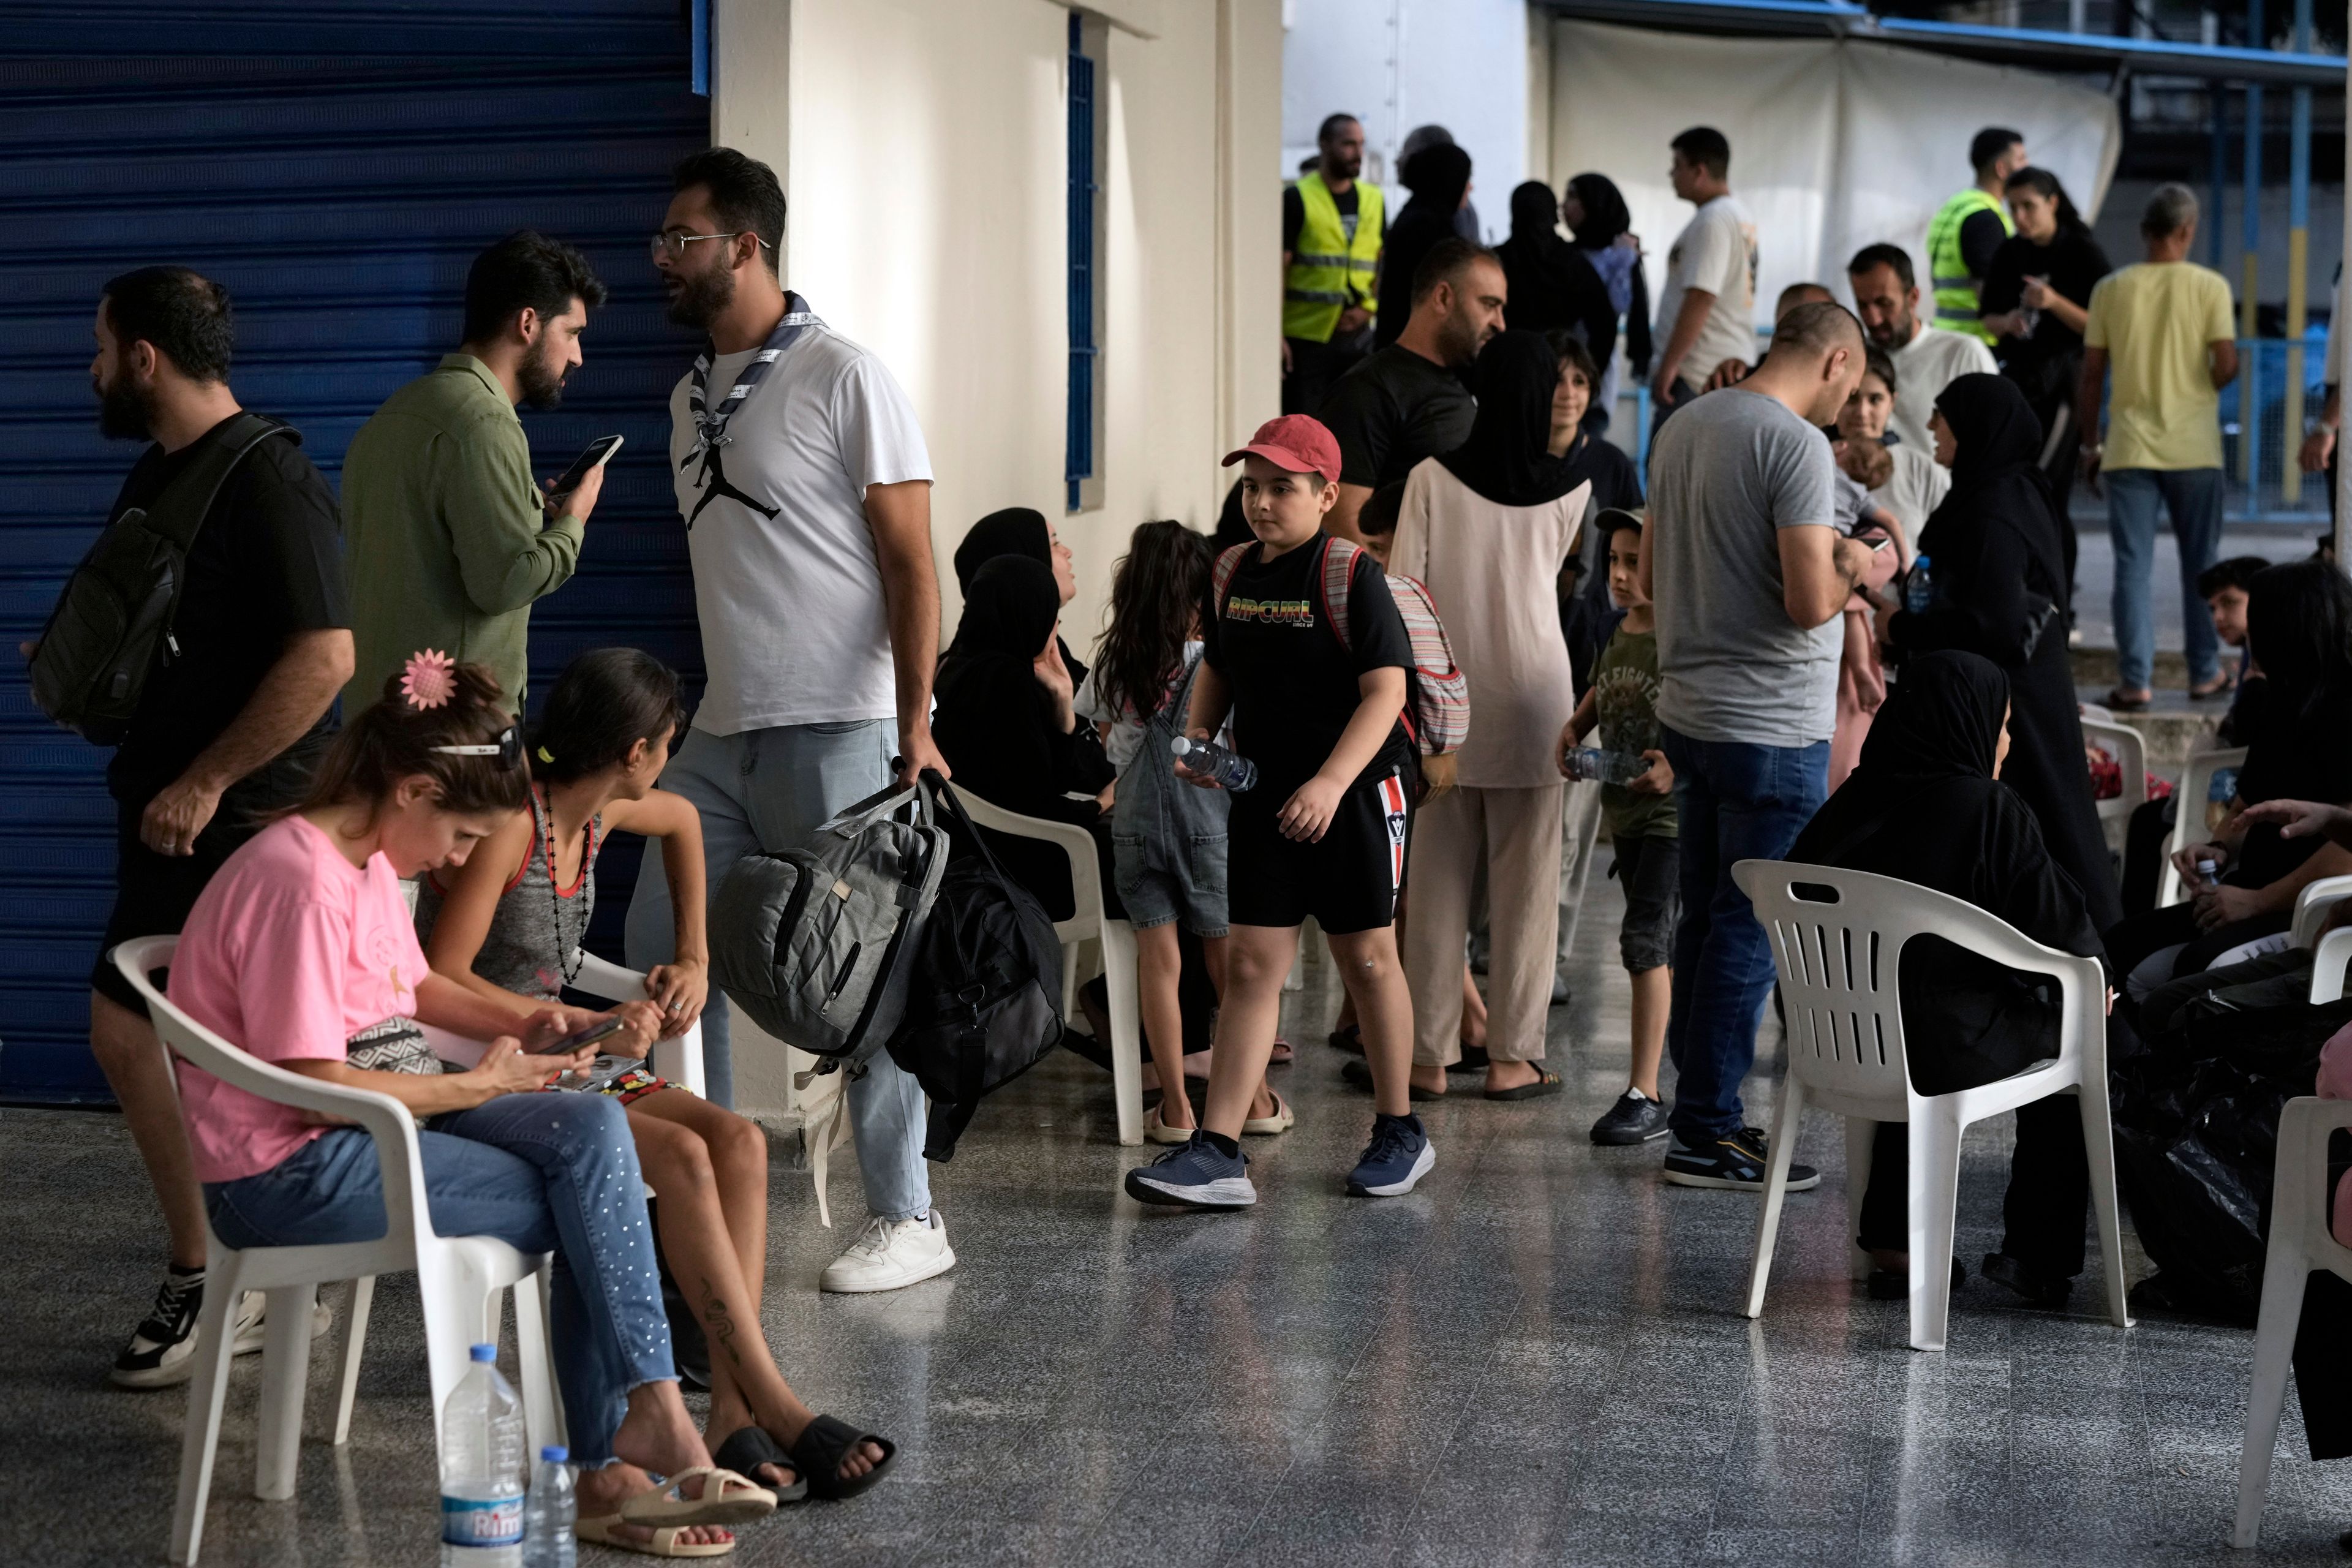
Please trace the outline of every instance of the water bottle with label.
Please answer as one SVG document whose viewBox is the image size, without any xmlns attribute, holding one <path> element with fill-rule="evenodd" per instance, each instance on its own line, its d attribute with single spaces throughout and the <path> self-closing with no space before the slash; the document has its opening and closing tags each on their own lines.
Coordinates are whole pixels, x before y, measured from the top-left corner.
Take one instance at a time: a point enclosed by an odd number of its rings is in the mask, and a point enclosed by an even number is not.
<svg viewBox="0 0 2352 1568">
<path fill-rule="evenodd" d="M 526 1505 L 522 1568 L 575 1568 L 577 1559 L 574 1530 L 577 1515 L 576 1493 L 566 1448 L 549 1445 L 540 1449 L 540 1462 L 535 1469 Z"/>
<path fill-rule="evenodd" d="M 1256 763 L 1211 742 L 1176 736 L 1171 741 L 1171 752 L 1192 773 L 1213 778 L 1223 788 L 1234 793 L 1242 793 L 1253 788 L 1259 775 Z"/>
<path fill-rule="evenodd" d="M 1648 772 L 1652 764 L 1649 759 L 1637 754 L 1593 748 L 1576 748 L 1567 754 L 1572 774 L 1579 780 L 1593 780 L 1608 784 L 1622 786 Z"/>
<path fill-rule="evenodd" d="M 1905 608 L 1911 614 L 1925 614 L 1932 603 L 1931 561 L 1929 556 L 1920 553 L 1905 577 Z"/>
<path fill-rule="evenodd" d="M 521 1568 L 525 1501 L 523 1485 L 526 1438 L 521 1402 L 495 1365 L 496 1347 L 478 1343 L 470 1350 L 471 1366 L 449 1396 L 444 1410 L 441 1452 L 443 1530 L 441 1568 Z"/>
</svg>

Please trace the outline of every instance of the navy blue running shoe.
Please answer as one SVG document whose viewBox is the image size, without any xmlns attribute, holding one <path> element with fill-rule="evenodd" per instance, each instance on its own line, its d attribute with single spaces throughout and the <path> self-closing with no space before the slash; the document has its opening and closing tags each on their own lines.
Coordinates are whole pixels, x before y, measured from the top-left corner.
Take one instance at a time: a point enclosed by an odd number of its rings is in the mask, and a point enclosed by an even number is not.
<svg viewBox="0 0 2352 1568">
<path fill-rule="evenodd" d="M 1206 1209 L 1228 1209 L 1254 1205 L 1257 1193 L 1246 1172 L 1247 1156 L 1224 1154 L 1215 1148 L 1202 1132 L 1195 1131 L 1191 1140 L 1152 1163 L 1129 1170 L 1123 1180 L 1126 1192 L 1139 1202 L 1150 1205 Z"/>
<path fill-rule="evenodd" d="M 1400 1117 L 1376 1115 L 1372 1136 L 1362 1157 L 1348 1177 L 1347 1191 L 1353 1196 L 1395 1196 L 1409 1193 L 1434 1164 L 1434 1149 L 1418 1115 Z"/>
</svg>

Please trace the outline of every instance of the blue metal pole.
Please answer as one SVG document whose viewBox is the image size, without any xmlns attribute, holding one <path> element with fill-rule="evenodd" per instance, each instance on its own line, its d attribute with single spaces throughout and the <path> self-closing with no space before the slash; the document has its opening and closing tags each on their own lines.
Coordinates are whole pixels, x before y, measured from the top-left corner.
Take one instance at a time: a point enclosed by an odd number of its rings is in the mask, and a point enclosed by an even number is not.
<svg viewBox="0 0 2352 1568">
<path fill-rule="evenodd" d="M 2241 336 L 2252 345 L 2256 334 L 2259 284 L 2260 202 L 2263 116 L 2262 84 L 2252 81 L 2246 85 L 2242 226 Z M 2253 392 L 2257 364 L 2250 363 L 2238 384 L 2241 416 L 2240 479 L 2251 489 L 2259 477 L 2258 437 L 2259 405 Z M 2266 43 L 2263 0 L 2249 0 L 2246 47 L 2263 48 Z M 2252 353 L 2258 362 L 2259 349 L 2252 347 Z"/>
<path fill-rule="evenodd" d="M 2305 371 L 2305 337 L 2307 326 L 2308 222 L 2312 92 L 2308 87 L 2295 87 L 2292 98 L 2290 181 L 2290 226 L 2288 261 L 2286 379 L 2282 422 L 2281 502 L 2292 507 L 2301 500 L 2302 476 L 2297 449 L 2303 432 Z M 2312 28 L 2312 0 L 2295 0 L 2294 47 L 2296 53 L 2309 52 Z"/>
<path fill-rule="evenodd" d="M 2227 92 L 2218 81 L 2210 88 L 2211 139 L 2209 204 L 2210 207 L 2206 232 L 2208 264 L 2217 271 L 2223 269 L 2226 183 L 2225 172 L 2228 157 Z"/>
</svg>

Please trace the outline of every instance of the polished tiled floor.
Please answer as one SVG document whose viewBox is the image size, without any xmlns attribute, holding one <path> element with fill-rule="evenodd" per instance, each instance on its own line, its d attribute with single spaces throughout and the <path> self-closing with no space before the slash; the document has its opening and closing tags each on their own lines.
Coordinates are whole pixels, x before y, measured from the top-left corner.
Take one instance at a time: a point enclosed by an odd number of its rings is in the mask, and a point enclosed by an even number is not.
<svg viewBox="0 0 2352 1568">
<path fill-rule="evenodd" d="M 819 1298 L 814 1275 L 842 1238 L 817 1229 L 804 1183 L 778 1177 L 767 1331 L 813 1404 L 876 1424 L 903 1446 L 897 1479 L 852 1504 L 807 1506 L 745 1532 L 744 1563 L 2331 1563 L 2352 1513 L 2352 1467 L 2308 1464 L 2291 1405 L 2260 1554 L 2226 1548 L 2251 1335 L 2157 1321 L 2120 1332 L 2083 1310 L 2063 1318 L 2008 1309 L 1976 1283 L 1956 1303 L 1948 1353 L 1909 1352 L 1900 1306 L 1860 1300 L 1843 1276 L 1841 1137 L 1827 1121 L 1810 1127 L 1803 1153 L 1830 1170 L 1818 1193 L 1792 1197 L 1772 1296 L 1760 1323 L 1737 1314 L 1755 1212 L 1747 1198 L 1662 1187 L 1656 1151 L 1596 1151 L 1582 1131 L 1622 1084 L 1625 984 L 1614 966 L 1615 884 L 1598 879 L 1580 939 L 1579 995 L 1553 1015 L 1553 1056 L 1572 1092 L 1551 1101 L 1426 1107 L 1441 1161 L 1417 1194 L 1398 1201 L 1348 1200 L 1339 1184 L 1368 1126 L 1369 1105 L 1339 1084 L 1335 1053 L 1311 1043 L 1279 1079 L 1302 1113 L 1293 1134 L 1252 1143 L 1264 1202 L 1235 1217 L 1144 1212 L 1116 1194 L 1119 1172 L 1144 1155 L 1113 1145 L 1106 1080 L 1063 1055 L 991 1101 L 937 1188 L 962 1261 L 942 1279 L 881 1298 Z M 0 1283 L 14 1352 L 0 1388 L 0 1563 L 49 1565 L 158 1561 L 169 1509 L 184 1395 L 108 1391 L 102 1364 L 152 1289 L 161 1233 L 120 1124 L 88 1114 L 0 1111 L 0 1174 L 21 1247 Z M 297 1500 L 268 1505 L 249 1497 L 255 1362 L 239 1363 L 205 1561 L 225 1564 L 419 1564 L 433 1562 L 434 1475 L 412 1293 L 383 1286 L 350 1447 L 305 1445 Z M 1972 1142 L 1958 1251 L 1971 1260 L 1995 1244 L 2002 1139 L 1998 1123 Z M 1320 970 L 1295 1008 L 1294 1037 L 1319 1042 L 1331 1002 Z M 835 1214 L 856 1210 L 854 1167 L 836 1178 Z"/>
</svg>

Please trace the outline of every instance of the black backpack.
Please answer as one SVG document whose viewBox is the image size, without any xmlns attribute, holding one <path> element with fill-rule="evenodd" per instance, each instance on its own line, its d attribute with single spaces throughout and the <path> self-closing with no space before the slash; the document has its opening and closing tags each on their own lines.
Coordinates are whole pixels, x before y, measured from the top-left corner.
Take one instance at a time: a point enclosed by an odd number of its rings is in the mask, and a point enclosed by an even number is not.
<svg viewBox="0 0 2352 1568">
<path fill-rule="evenodd" d="M 937 771 L 925 770 L 919 786 L 952 829 L 961 854 L 950 862 L 920 931 L 900 1026 L 887 1045 L 895 1063 L 917 1079 L 932 1101 L 924 1156 L 947 1161 L 982 1097 L 1027 1070 L 1061 1042 L 1062 947 L 1039 900 L 1006 875 Z"/>
<path fill-rule="evenodd" d="M 189 551 L 221 488 L 249 452 L 266 439 L 281 435 L 299 444 L 300 435 L 289 426 L 249 412 L 227 420 L 147 510 L 131 508 L 104 530 L 68 581 L 32 654 L 28 677 L 34 701 L 53 720 L 99 745 L 117 745 L 125 738 L 154 664 L 179 653 L 172 628 L 184 584 Z"/>
</svg>

